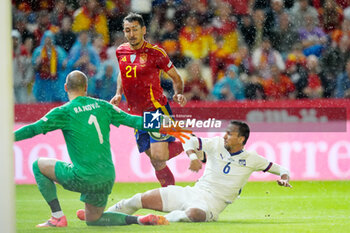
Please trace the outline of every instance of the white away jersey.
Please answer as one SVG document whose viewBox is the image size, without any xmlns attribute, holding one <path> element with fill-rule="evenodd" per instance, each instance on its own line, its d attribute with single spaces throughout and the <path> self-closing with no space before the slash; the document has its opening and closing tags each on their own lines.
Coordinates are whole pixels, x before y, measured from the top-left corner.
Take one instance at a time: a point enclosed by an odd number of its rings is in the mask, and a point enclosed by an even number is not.
<svg viewBox="0 0 350 233">
<path fill-rule="evenodd" d="M 270 161 L 259 155 L 254 151 L 249 151 L 243 150 L 239 153 L 231 154 L 224 148 L 224 139 L 221 137 L 214 137 L 212 138 L 198 138 L 194 144 L 197 144 L 195 149 L 201 149 L 205 151 L 207 155 L 207 162 L 203 175 L 195 185 L 198 188 L 206 190 L 227 203 L 232 203 L 234 199 L 238 196 L 241 190 L 248 180 L 252 172 L 257 171 L 268 171 L 272 164 Z"/>
</svg>

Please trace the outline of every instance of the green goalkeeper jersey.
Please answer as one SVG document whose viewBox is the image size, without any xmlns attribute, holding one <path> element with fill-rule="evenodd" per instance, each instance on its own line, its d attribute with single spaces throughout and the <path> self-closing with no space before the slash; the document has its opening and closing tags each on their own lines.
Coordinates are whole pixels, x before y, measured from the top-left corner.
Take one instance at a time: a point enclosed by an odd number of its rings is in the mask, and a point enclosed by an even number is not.
<svg viewBox="0 0 350 233">
<path fill-rule="evenodd" d="M 110 135 L 110 123 L 118 127 L 120 124 L 132 127 L 141 130 L 160 131 L 156 129 L 143 129 L 143 117 L 130 115 L 105 101 L 83 96 L 80 96 L 61 106 L 53 109 L 38 121 L 15 131 L 15 140 L 17 141 L 32 137 L 39 134 L 45 134 L 50 131 L 61 129 L 65 139 L 69 155 L 78 176 L 91 181 L 103 181 L 115 178 L 115 173 L 111 155 L 109 135 Z"/>
</svg>

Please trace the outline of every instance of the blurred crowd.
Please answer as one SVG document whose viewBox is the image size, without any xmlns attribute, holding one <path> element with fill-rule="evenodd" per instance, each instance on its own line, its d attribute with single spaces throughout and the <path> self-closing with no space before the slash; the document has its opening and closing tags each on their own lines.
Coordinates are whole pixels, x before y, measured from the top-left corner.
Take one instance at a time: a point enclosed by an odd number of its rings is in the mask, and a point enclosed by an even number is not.
<svg viewBox="0 0 350 233">
<path fill-rule="evenodd" d="M 312 98 L 350 98 L 350 1 L 344 0 L 146 0 L 12 0 L 13 22 L 13 68 L 14 94 L 16 103 L 43 102 L 59 102 L 68 100 L 64 90 L 65 75 L 76 68 L 87 74 L 89 79 L 88 95 L 108 100 L 115 95 L 117 75 L 119 71 L 115 55 L 116 48 L 124 41 L 122 20 L 130 11 L 143 15 L 147 28 L 146 40 L 164 48 L 175 65 L 185 79 L 185 94 L 189 100 L 201 101 L 210 100 L 238 100 L 267 99 L 267 100 Z M 165 75 L 161 75 L 162 85 L 167 95 L 172 96 L 172 81 Z"/>
</svg>

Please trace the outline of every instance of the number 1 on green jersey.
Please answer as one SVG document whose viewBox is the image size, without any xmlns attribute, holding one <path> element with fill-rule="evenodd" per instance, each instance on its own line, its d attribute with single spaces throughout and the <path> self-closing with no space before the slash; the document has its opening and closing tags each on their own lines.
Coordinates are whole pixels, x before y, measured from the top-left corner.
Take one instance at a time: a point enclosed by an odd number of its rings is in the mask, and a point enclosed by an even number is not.
<svg viewBox="0 0 350 233">
<path fill-rule="evenodd" d="M 100 143 L 101 144 L 103 144 L 103 136 L 101 132 L 100 127 L 97 120 L 96 116 L 95 116 L 91 114 L 89 118 L 88 122 L 90 125 L 93 124 L 95 125 L 96 131 L 97 131 Z"/>
</svg>

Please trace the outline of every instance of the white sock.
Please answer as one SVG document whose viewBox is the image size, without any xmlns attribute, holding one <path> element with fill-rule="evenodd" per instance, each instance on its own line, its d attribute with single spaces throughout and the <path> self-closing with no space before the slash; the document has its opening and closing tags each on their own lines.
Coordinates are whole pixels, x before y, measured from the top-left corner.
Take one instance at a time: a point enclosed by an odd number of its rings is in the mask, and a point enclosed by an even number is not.
<svg viewBox="0 0 350 233">
<path fill-rule="evenodd" d="M 179 221 L 186 222 L 190 222 L 190 220 L 185 212 L 186 211 L 176 210 L 175 210 L 164 216 L 169 222 L 181 222 Z"/>
<path fill-rule="evenodd" d="M 129 207 L 137 210 L 142 208 L 142 203 L 141 198 L 142 194 L 140 193 L 137 194 L 130 198 L 125 200 L 124 204 Z"/>
<path fill-rule="evenodd" d="M 128 199 L 124 199 L 120 201 L 116 204 L 109 208 L 107 211 L 112 212 L 119 212 L 131 215 L 132 214 L 138 210 L 142 208 L 141 195 L 141 193 L 139 193 Z"/>
<path fill-rule="evenodd" d="M 52 216 L 56 218 L 60 218 L 60 217 L 64 216 L 64 214 L 62 210 L 61 211 L 53 212 L 52 211 Z"/>
</svg>

